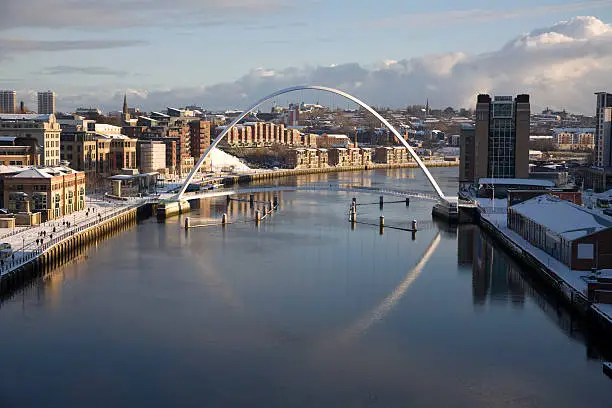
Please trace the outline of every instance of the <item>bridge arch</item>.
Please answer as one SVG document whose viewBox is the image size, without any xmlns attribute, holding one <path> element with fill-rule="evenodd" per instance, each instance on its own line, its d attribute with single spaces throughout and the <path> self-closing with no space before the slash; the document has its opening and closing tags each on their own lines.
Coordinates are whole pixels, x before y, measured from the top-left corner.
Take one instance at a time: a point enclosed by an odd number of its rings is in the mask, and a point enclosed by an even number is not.
<svg viewBox="0 0 612 408">
<path fill-rule="evenodd" d="M 357 98 L 345 92 L 332 88 L 315 85 L 300 85 L 279 90 L 259 100 L 237 117 L 217 136 L 206 150 L 190 172 L 186 180 L 178 192 L 177 198 L 181 199 L 187 188 L 194 178 L 196 173 L 202 165 L 209 154 L 221 141 L 233 127 L 259 106 L 280 95 L 296 91 L 305 90 L 318 90 L 338 95 L 343 97 L 357 104 L 372 114 L 391 131 L 398 140 L 407 148 L 409 153 L 417 163 L 424 173 L 440 199 L 446 201 L 446 198 L 440 187 L 427 168 L 415 151 L 395 128 L 390 123 L 371 107 Z"/>
</svg>

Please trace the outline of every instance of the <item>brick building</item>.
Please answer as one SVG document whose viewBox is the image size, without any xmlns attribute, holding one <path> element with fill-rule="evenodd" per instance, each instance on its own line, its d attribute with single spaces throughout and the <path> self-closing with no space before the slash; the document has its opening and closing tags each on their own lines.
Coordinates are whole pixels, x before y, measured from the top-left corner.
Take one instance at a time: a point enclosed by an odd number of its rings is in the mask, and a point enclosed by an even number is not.
<svg viewBox="0 0 612 408">
<path fill-rule="evenodd" d="M 612 269 L 612 222 L 606 218 L 577 205 L 550 195 L 542 195 L 510 207 L 507 214 L 508 227 L 536 247 L 541 249 L 573 270 Z"/>
</svg>

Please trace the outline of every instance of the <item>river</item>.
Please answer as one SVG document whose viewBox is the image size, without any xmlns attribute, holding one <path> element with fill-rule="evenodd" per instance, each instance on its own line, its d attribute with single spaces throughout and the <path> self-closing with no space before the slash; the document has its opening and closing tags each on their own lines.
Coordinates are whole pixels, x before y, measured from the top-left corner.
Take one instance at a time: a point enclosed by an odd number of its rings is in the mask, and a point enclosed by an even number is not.
<svg viewBox="0 0 612 408">
<path fill-rule="evenodd" d="M 577 318 L 554 300 L 476 226 L 449 227 L 431 221 L 431 202 L 412 199 L 410 205 L 389 202 L 380 210 L 377 195 L 336 192 L 279 192 L 280 209 L 256 227 L 248 202 L 204 201 L 189 215 L 192 225 L 203 225 L 185 232 L 181 216 L 159 223 L 152 218 L 91 247 L 76 259 L 2 301 L 0 305 L 0 407 L 435 407 L 611 407 L 612 381 L 601 373 L 602 351 Z M 282 184 L 341 184 L 432 192 L 419 169 L 396 169 L 303 176 Z M 457 168 L 431 169 L 447 194 L 456 193 Z M 358 198 L 358 224 L 352 229 L 347 213 L 352 196 Z M 217 222 L 224 211 L 232 223 L 225 228 L 205 225 Z M 408 228 L 415 218 L 420 230 L 415 234 L 391 227 Z M 256 199 L 270 201 L 274 193 L 260 193 Z M 382 232 L 376 224 L 384 213 L 386 228 Z"/>
</svg>

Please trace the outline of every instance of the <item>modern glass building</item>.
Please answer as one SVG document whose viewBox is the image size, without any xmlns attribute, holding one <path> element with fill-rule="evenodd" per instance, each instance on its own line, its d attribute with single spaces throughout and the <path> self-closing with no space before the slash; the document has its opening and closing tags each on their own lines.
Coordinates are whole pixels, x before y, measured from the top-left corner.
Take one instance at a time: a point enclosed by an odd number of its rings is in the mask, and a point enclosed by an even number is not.
<svg viewBox="0 0 612 408">
<path fill-rule="evenodd" d="M 596 116 L 595 143 L 595 165 L 602 168 L 607 168 L 612 167 L 612 150 L 611 146 L 612 142 L 612 94 L 604 92 L 595 93 L 597 97 Z"/>
<path fill-rule="evenodd" d="M 462 153 L 462 158 L 473 164 L 473 182 L 477 182 L 481 178 L 528 178 L 529 172 L 529 150 L 530 108 L 529 95 L 519 95 L 515 98 L 508 96 L 497 96 L 492 99 L 489 95 L 483 94 L 478 96 L 477 102 L 474 135 L 474 141 L 470 146 L 466 145 L 466 151 Z"/>
</svg>

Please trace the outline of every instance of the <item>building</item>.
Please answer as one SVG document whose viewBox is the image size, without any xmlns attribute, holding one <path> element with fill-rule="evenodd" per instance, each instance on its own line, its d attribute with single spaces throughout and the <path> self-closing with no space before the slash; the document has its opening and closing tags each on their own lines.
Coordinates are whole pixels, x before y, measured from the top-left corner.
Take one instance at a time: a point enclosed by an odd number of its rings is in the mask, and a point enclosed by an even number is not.
<svg viewBox="0 0 612 408">
<path fill-rule="evenodd" d="M 374 162 L 380 164 L 395 164 L 395 156 L 393 148 L 389 147 L 378 147 L 375 149 Z"/>
<path fill-rule="evenodd" d="M 61 129 L 60 125 L 56 120 L 55 115 L 51 114 L 0 114 L 0 136 L 7 136 L 27 140 L 28 144 L 35 145 L 42 153 L 40 160 L 41 164 L 47 166 L 58 166 L 60 163 L 60 141 Z"/>
<path fill-rule="evenodd" d="M 290 168 L 300 169 L 305 168 L 323 168 L 328 167 L 329 153 L 327 149 L 304 148 L 290 149 L 287 155 L 287 166 Z"/>
<path fill-rule="evenodd" d="M 5 113 L 12 114 L 17 113 L 16 91 L 12 90 L 0 90 L 0 113 Z"/>
<path fill-rule="evenodd" d="M 161 169 L 165 169 L 166 165 L 166 145 L 160 141 L 148 141 L 139 143 L 140 163 L 139 169 L 143 173 L 157 172 Z"/>
<path fill-rule="evenodd" d="M 330 166 L 334 166 L 341 167 L 350 165 L 350 157 L 348 149 L 343 147 L 339 147 L 337 148 L 333 148 L 328 151 L 328 158 Z"/>
<path fill-rule="evenodd" d="M 470 124 L 462 124 L 461 129 L 459 145 L 460 147 L 460 159 L 459 180 L 460 184 L 473 184 L 476 177 L 475 169 L 476 151 L 475 127 Z"/>
<path fill-rule="evenodd" d="M 38 114 L 55 114 L 56 108 L 56 94 L 50 90 L 45 92 L 38 92 L 37 96 L 38 102 Z"/>
<path fill-rule="evenodd" d="M 4 177 L 4 203 L 11 212 L 41 212 L 43 221 L 57 218 L 85 208 L 85 176 L 83 172 L 76 171 L 64 166 L 58 167 L 25 168 L 20 172 Z"/>
<path fill-rule="evenodd" d="M 595 128 L 558 128 L 553 130 L 553 141 L 560 150 L 593 150 L 595 147 Z"/>
<path fill-rule="evenodd" d="M 465 182 L 469 178 L 474 183 L 480 178 L 527 178 L 529 174 L 529 144 L 530 122 L 530 106 L 529 95 L 519 95 L 514 99 L 510 96 L 495 96 L 493 100 L 488 94 L 478 95 L 475 116 L 475 125 L 473 133 L 474 141 L 468 143 L 464 140 L 461 144 L 465 150 L 461 154 L 462 159 L 470 163 L 464 170 L 463 176 Z M 463 132 L 466 137 L 471 134 L 471 130 L 467 126 Z"/>
<path fill-rule="evenodd" d="M 596 122 L 595 135 L 595 165 L 598 167 L 605 168 L 612 167 L 612 94 L 601 92 L 596 93 L 597 99 L 596 111 L 595 118 Z"/>
<path fill-rule="evenodd" d="M 19 138 L 9 136 L 0 137 L 0 165 L 17 166 L 27 166 L 39 164 L 40 157 L 36 145 L 29 145 L 27 141 Z"/>
<path fill-rule="evenodd" d="M 607 219 L 573 203 L 548 195 L 543 195 L 513 206 L 508 209 L 508 227 L 536 247 L 541 249 L 564 264 L 570 269 L 585 271 L 589 270 L 612 269 L 612 222 Z"/>
<path fill-rule="evenodd" d="M 210 146 L 211 128 L 211 121 L 201 120 L 193 120 L 189 122 L 190 134 L 190 142 L 191 156 L 197 160 L 203 155 L 206 149 Z"/>
</svg>

